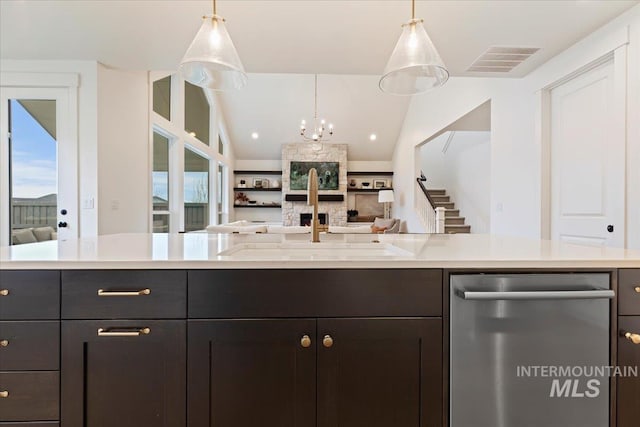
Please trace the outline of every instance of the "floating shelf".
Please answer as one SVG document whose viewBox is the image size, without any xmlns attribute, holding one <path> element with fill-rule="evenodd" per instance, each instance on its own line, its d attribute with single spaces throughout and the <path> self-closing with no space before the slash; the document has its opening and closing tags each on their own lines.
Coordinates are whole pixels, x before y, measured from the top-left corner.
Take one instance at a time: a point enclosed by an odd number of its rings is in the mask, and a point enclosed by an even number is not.
<svg viewBox="0 0 640 427">
<path fill-rule="evenodd" d="M 382 190 L 393 190 L 393 188 L 389 187 L 385 187 L 381 188 L 347 188 L 347 191 L 350 192 L 373 193 L 376 193 Z"/>
<path fill-rule="evenodd" d="M 364 171 L 366 172 L 358 171 L 347 171 L 347 176 L 393 176 L 395 172 L 372 172 Z"/>
<path fill-rule="evenodd" d="M 248 204 L 246 205 L 234 205 L 235 208 L 281 208 L 281 205 L 266 205 L 252 204 Z"/>
<path fill-rule="evenodd" d="M 282 171 L 265 171 L 245 170 L 234 170 L 234 174 L 237 175 L 282 175 Z"/>
<path fill-rule="evenodd" d="M 239 187 L 236 187 L 232 190 L 239 192 L 248 192 L 261 191 L 280 192 L 282 188 L 258 188 L 250 187 L 252 188 L 247 187 L 243 188 Z"/>
<path fill-rule="evenodd" d="M 344 196 L 341 194 L 322 194 L 318 195 L 318 202 L 340 202 L 344 201 Z M 285 201 L 294 202 L 307 202 L 307 194 L 286 194 L 285 197 Z"/>
</svg>

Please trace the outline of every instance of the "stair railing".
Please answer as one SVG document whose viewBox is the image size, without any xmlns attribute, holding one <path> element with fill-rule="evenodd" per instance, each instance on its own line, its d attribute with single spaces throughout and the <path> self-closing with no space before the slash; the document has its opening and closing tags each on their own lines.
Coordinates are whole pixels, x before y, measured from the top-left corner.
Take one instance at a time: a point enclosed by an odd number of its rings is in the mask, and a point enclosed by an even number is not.
<svg viewBox="0 0 640 427">
<path fill-rule="evenodd" d="M 423 174 L 421 177 L 417 178 L 418 185 L 425 197 L 424 198 L 420 197 L 416 198 L 416 211 L 427 233 L 439 233 L 441 234 L 445 232 L 445 209 L 442 207 L 436 207 L 434 202 L 427 190 L 424 184 L 426 180 Z"/>
</svg>

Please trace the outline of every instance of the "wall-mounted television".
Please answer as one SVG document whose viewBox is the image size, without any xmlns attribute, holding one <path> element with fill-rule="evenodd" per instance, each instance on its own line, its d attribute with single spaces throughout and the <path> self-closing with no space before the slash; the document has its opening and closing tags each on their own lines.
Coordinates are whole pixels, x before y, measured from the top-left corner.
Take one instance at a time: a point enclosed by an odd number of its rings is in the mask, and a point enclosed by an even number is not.
<svg viewBox="0 0 640 427">
<path fill-rule="evenodd" d="M 306 190 L 308 182 L 308 174 L 310 169 L 315 168 L 318 175 L 318 190 L 335 190 L 339 189 L 339 162 L 317 162 L 291 161 L 290 166 L 290 190 Z"/>
</svg>

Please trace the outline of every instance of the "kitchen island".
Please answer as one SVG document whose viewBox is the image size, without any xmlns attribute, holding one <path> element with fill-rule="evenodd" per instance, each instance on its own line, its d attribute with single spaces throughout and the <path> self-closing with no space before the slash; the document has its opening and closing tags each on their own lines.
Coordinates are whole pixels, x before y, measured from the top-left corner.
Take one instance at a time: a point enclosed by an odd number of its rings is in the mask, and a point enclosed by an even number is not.
<svg viewBox="0 0 640 427">
<path fill-rule="evenodd" d="M 293 426 L 448 426 L 450 276 L 463 273 L 504 274 L 606 274 L 617 297 L 611 303 L 610 364 L 640 364 L 638 346 L 619 334 L 621 325 L 636 333 L 640 332 L 640 252 L 585 247 L 546 241 L 479 235 L 321 235 L 321 244 L 308 243 L 309 235 L 225 235 L 192 233 L 119 235 L 0 248 L 0 343 L 0 392 L 0 427 L 70 427 Z M 640 390 L 638 377 L 611 380 L 611 426 L 630 427 L 640 414 L 635 399 Z"/>
</svg>

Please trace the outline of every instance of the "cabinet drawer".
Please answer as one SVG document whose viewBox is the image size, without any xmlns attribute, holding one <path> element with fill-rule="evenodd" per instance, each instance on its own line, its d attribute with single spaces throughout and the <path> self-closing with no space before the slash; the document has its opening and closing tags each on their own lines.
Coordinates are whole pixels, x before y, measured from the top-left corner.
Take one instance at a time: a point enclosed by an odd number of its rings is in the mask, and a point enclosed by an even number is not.
<svg viewBox="0 0 640 427">
<path fill-rule="evenodd" d="M 189 318 L 248 318 L 271 317 L 375 317 L 412 316 L 442 316 L 442 270 L 288 270 L 193 270 L 188 272 L 189 292 Z"/>
<path fill-rule="evenodd" d="M 59 419 L 59 372 L 0 372 L 0 392 L 4 391 L 8 392 L 8 397 L 0 397 L 0 421 L 46 421 Z"/>
<path fill-rule="evenodd" d="M 59 353 L 60 323 L 56 321 L 1 321 L 0 326 L 0 370 L 5 371 L 26 370 L 59 370 Z"/>
<path fill-rule="evenodd" d="M 618 309 L 620 315 L 640 315 L 640 269 L 620 269 L 618 277 Z"/>
<path fill-rule="evenodd" d="M 63 271 L 62 276 L 62 319 L 99 319 L 122 318 L 140 319 L 161 318 L 186 318 L 186 272 L 177 270 L 93 270 L 91 271 Z"/>
<path fill-rule="evenodd" d="M 56 271 L 8 271 L 2 270 L 0 274 L 0 320 L 22 320 L 59 319 L 60 309 L 60 273 Z"/>
</svg>

